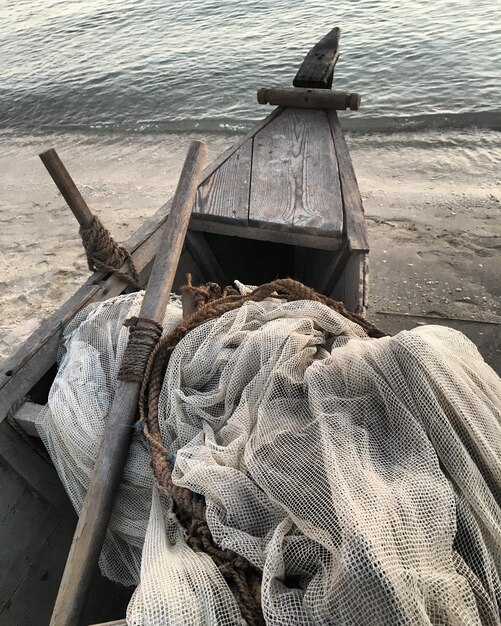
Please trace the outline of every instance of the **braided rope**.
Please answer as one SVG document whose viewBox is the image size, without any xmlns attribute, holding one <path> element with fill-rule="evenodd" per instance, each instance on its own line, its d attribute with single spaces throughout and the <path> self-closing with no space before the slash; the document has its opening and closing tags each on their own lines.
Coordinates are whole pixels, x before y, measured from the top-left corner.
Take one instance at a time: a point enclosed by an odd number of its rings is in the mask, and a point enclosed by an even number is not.
<svg viewBox="0 0 501 626">
<path fill-rule="evenodd" d="M 139 288 L 139 277 L 130 253 L 122 246 L 115 242 L 110 233 L 102 223 L 97 216 L 93 216 L 89 225 L 80 227 L 80 233 L 87 258 L 88 266 L 91 271 L 103 271 L 112 272 L 124 282 L 129 285 L 137 289 Z M 127 272 L 122 272 L 118 270 L 125 263 L 127 267 Z"/>
<path fill-rule="evenodd" d="M 118 374 L 118 379 L 123 381 L 138 382 L 142 382 L 147 365 L 151 354 L 162 334 L 162 326 L 153 320 L 143 317 L 132 317 L 124 321 L 123 325 L 129 328 L 129 338 Z"/>
</svg>

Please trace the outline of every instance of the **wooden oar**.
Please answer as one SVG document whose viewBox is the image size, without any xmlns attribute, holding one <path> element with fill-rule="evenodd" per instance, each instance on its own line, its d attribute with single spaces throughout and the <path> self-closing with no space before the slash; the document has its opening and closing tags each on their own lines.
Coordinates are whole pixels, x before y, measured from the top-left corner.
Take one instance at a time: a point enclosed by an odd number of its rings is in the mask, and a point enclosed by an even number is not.
<svg viewBox="0 0 501 626">
<path fill-rule="evenodd" d="M 140 285 L 140 279 L 129 251 L 124 247 L 117 243 L 99 219 L 92 213 L 55 149 L 51 148 L 39 155 L 46 168 L 80 225 L 80 232 L 87 257 L 89 269 L 93 271 L 111 271 L 125 283 L 129 285 L 129 289 L 136 290 Z"/>
<path fill-rule="evenodd" d="M 85 598 L 86 592 L 100 554 L 128 452 L 137 405 L 140 383 L 119 380 L 88 489 L 71 546 L 51 621 L 51 626 L 76 626 Z M 146 318 L 160 324 L 162 323 L 186 234 L 207 148 L 206 143 L 195 141 L 190 145 L 165 228 L 165 233 L 154 262 L 138 318 Z"/>
<path fill-rule="evenodd" d="M 74 182 L 57 153 L 55 149 L 52 148 L 39 155 L 39 156 L 62 195 L 81 226 L 87 227 L 92 223 L 93 215 Z"/>
</svg>

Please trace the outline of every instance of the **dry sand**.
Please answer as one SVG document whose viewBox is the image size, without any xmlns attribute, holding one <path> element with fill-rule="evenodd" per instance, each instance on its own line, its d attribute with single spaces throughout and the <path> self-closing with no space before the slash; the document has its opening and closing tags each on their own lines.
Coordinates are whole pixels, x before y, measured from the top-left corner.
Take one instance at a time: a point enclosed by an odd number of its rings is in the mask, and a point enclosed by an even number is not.
<svg viewBox="0 0 501 626">
<path fill-rule="evenodd" d="M 349 140 L 368 219 L 370 240 L 371 302 L 370 316 L 376 317 L 378 311 L 491 322 L 493 341 L 499 341 L 501 280 L 500 276 L 501 236 L 501 183 L 495 170 L 501 154 L 498 135 L 478 137 L 473 132 L 442 135 L 367 137 L 353 136 Z M 56 147 L 90 205 L 120 241 L 126 238 L 172 194 L 190 136 L 142 136 L 126 142 L 103 136 L 78 139 L 62 135 L 37 138 L 3 137 L 5 149 L 0 159 L 0 247 L 3 261 L 0 270 L 0 358 L 7 356 L 79 286 L 88 273 L 75 222 L 36 155 L 51 146 Z M 207 138 L 213 157 L 232 142 L 233 138 L 217 136 Z M 499 355 L 499 344 L 492 349 Z"/>
</svg>

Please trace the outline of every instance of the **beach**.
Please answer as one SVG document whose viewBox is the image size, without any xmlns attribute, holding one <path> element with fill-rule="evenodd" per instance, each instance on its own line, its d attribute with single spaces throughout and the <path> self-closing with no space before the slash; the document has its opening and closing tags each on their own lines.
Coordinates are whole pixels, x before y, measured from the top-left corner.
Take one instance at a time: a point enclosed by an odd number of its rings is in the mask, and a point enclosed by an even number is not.
<svg viewBox="0 0 501 626">
<path fill-rule="evenodd" d="M 445 133 L 347 134 L 368 221 L 370 245 L 370 304 L 368 316 L 386 326 L 399 319 L 412 325 L 437 317 L 459 321 L 469 329 L 474 322 L 485 323 L 475 331 L 487 334 L 488 362 L 499 370 L 500 354 L 499 338 L 501 282 L 499 270 L 501 255 L 501 183 L 497 166 L 501 153 L 501 139 L 495 131 L 458 130 Z M 4 253 L 0 274 L 0 359 L 7 356 L 62 304 L 89 275 L 76 221 L 38 158 L 38 152 L 55 146 L 92 210 L 100 217 L 118 241 L 125 240 L 173 194 L 183 157 L 191 138 L 199 137 L 209 142 L 209 161 L 235 141 L 237 135 L 200 133 L 136 135 L 124 140 L 123 136 L 98 135 L 82 136 L 64 133 L 38 136 L 7 136 L 0 162 L 0 247 Z"/>
<path fill-rule="evenodd" d="M 382 10 L 372 0 L 336 3 L 291 0 L 226 2 L 141 3 L 134 0 L 83 0 L 77 5 L 51 0 L 9 0 L 0 11 L 0 141 L 0 244 L 3 262 L 0 268 L 0 359 L 8 355 L 89 276 L 76 223 L 36 155 L 55 146 L 88 203 L 119 241 L 123 241 L 172 195 L 187 146 L 193 137 L 207 140 L 211 159 L 270 112 L 255 102 L 258 87 L 290 84 L 307 51 L 334 26 L 341 27 L 340 56 L 334 72 L 334 88 L 362 94 L 361 111 L 341 114 L 365 206 L 370 236 L 370 315 L 394 332 L 407 323 L 452 318 L 464 325 L 478 321 L 490 329 L 486 358 L 493 364 L 500 353 L 496 332 L 500 321 L 499 238 L 500 234 L 501 90 L 499 37 L 500 3 L 489 2 L 478 4 L 403 0 Z M 485 336 L 480 326 L 471 337 L 476 341 Z M 465 33 L 474 33 L 465 55 Z"/>
</svg>

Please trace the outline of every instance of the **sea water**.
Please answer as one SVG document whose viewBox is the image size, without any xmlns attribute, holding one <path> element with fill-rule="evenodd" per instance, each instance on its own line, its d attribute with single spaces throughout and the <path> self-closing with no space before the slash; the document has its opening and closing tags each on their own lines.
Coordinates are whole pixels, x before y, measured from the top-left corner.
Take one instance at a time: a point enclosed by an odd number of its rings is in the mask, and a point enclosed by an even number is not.
<svg viewBox="0 0 501 626">
<path fill-rule="evenodd" d="M 0 7 L 0 129 L 21 133 L 38 133 L 51 131 L 143 133 L 182 132 L 241 132 L 266 112 L 256 102 L 255 92 L 259 87 L 290 84 L 307 50 L 334 26 L 341 27 L 341 56 L 335 71 L 334 87 L 362 93 L 362 111 L 345 116 L 346 128 L 372 132 L 473 127 L 501 129 L 501 2 L 497 0 L 356 0 L 203 0 L 2 0 Z"/>
</svg>

